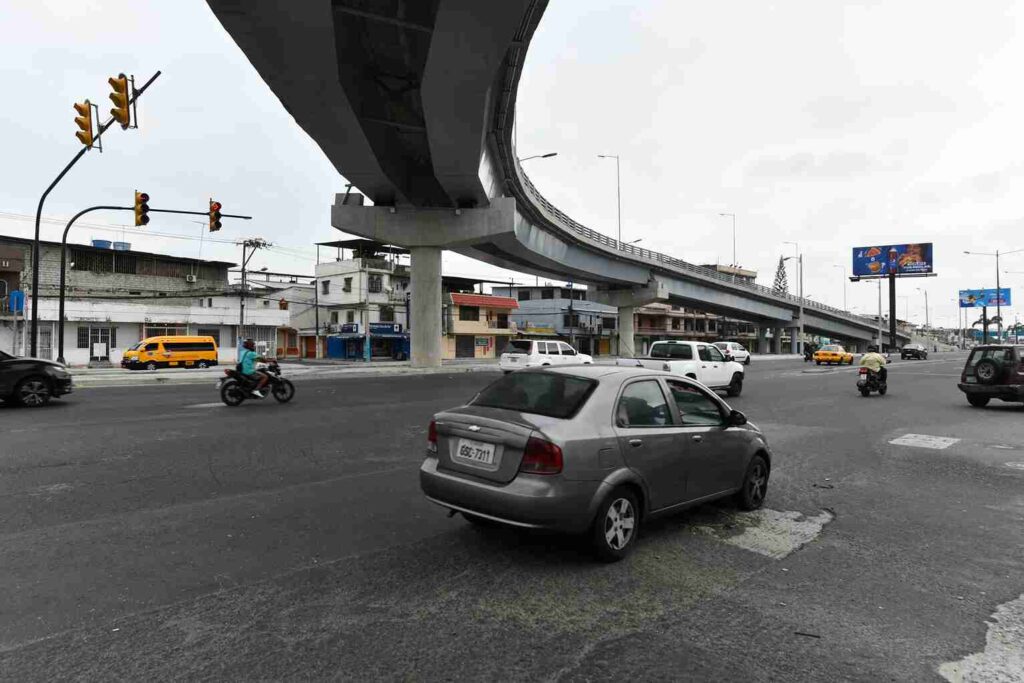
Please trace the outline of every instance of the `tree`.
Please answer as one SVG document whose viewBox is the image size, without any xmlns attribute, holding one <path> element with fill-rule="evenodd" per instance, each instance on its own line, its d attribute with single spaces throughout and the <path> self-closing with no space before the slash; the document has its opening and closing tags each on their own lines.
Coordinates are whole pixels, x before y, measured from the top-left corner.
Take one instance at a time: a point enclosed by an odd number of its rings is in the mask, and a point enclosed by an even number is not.
<svg viewBox="0 0 1024 683">
<path fill-rule="evenodd" d="M 772 290 L 776 294 L 788 294 L 788 277 L 786 268 L 784 258 L 780 255 Z"/>
</svg>

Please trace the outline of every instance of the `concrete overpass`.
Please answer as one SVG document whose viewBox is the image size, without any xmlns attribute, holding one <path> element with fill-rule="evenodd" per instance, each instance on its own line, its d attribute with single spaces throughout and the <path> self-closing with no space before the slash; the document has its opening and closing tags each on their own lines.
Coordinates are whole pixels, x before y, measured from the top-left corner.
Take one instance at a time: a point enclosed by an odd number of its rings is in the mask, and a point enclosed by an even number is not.
<svg viewBox="0 0 1024 683">
<path fill-rule="evenodd" d="M 413 362 L 427 366 L 440 363 L 441 253 L 445 248 L 504 268 L 591 284 L 597 299 L 618 307 L 622 350 L 632 350 L 634 308 L 653 301 L 667 301 L 755 323 L 760 330 L 760 351 L 767 351 L 766 329 L 774 329 L 774 352 L 781 352 L 781 331 L 799 329 L 801 309 L 805 331 L 845 339 L 861 347 L 876 335 L 874 321 L 809 300 L 732 280 L 729 276 L 667 255 L 619 242 L 574 221 L 542 196 L 519 166 L 512 141 L 515 97 L 526 52 L 548 0 L 308 0 L 300 3 L 246 2 L 239 0 L 207 0 L 215 14 L 284 105 L 338 169 L 360 191 L 338 196 L 332 209 L 332 225 L 347 232 L 407 247 L 411 252 Z"/>
</svg>

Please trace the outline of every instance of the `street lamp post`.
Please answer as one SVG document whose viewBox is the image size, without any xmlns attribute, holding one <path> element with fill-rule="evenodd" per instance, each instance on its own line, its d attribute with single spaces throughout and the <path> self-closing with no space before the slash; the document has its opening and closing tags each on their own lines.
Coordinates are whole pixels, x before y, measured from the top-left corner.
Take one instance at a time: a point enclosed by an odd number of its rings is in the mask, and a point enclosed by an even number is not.
<svg viewBox="0 0 1024 683">
<path fill-rule="evenodd" d="M 620 159 L 618 155 L 598 155 L 598 158 L 610 158 L 616 160 L 616 173 L 617 205 L 618 242 L 621 244 L 622 237 L 621 230 L 621 195 L 620 172 Z"/>
<path fill-rule="evenodd" d="M 802 253 L 800 253 L 798 243 L 787 241 L 783 243 L 794 245 L 796 256 L 786 258 L 786 260 L 796 259 L 799 270 L 799 299 L 798 316 L 799 342 L 796 349 L 798 353 L 802 352 L 804 326 L 804 322 L 803 318 L 804 310 L 803 268 Z"/>
<path fill-rule="evenodd" d="M 847 282 L 846 271 L 845 266 L 836 264 L 832 267 L 842 269 L 843 275 L 843 309 L 846 310 L 847 308 Z"/>
<path fill-rule="evenodd" d="M 1000 255 L 1007 255 L 1015 253 L 1024 252 L 1024 249 L 1017 249 L 1010 251 L 1001 251 L 997 249 L 994 253 L 965 251 L 964 254 L 973 255 L 994 256 L 996 261 L 996 295 L 998 340 L 1002 342 L 1002 335 L 1003 327 L 1001 313 L 1000 278 L 999 261 Z"/>
<path fill-rule="evenodd" d="M 916 288 L 916 290 L 923 293 L 925 298 L 925 329 L 927 330 L 930 326 L 929 308 L 928 299 L 928 291 L 921 288 Z"/>
<path fill-rule="evenodd" d="M 517 159 L 521 163 L 532 159 L 543 158 L 551 158 L 557 156 L 558 154 L 557 152 L 548 153 L 544 154 L 530 156 L 525 158 Z"/>
</svg>

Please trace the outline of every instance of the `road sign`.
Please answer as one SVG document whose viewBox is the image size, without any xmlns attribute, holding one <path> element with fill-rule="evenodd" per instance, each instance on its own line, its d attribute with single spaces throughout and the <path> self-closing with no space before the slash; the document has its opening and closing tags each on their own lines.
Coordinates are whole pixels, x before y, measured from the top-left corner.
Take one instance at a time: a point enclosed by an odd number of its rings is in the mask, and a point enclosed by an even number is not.
<svg viewBox="0 0 1024 683">
<path fill-rule="evenodd" d="M 9 306 L 12 312 L 18 313 L 24 311 L 25 294 L 20 290 L 12 290 L 9 295 Z"/>
</svg>

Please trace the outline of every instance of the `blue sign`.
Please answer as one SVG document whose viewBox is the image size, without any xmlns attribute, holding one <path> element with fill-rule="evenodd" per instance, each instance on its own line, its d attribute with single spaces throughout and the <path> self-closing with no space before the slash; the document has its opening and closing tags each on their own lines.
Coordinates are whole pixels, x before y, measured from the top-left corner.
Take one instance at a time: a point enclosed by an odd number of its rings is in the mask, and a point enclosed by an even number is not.
<svg viewBox="0 0 1024 683">
<path fill-rule="evenodd" d="M 369 329 L 371 334 L 394 334 L 402 332 L 402 325 L 397 323 L 383 322 L 378 322 L 376 323 L 369 323 Z"/>
<path fill-rule="evenodd" d="M 345 323 L 340 326 L 341 333 L 359 333 L 359 323 Z"/>
<path fill-rule="evenodd" d="M 25 294 L 20 290 L 12 290 L 9 295 L 9 307 L 12 312 L 17 313 L 24 310 Z"/>
<path fill-rule="evenodd" d="M 853 248 L 852 272 L 854 276 L 864 277 L 911 274 L 927 274 L 933 272 L 933 243 L 885 245 Z"/>
<path fill-rule="evenodd" d="M 1008 307 L 1012 305 L 1011 300 L 1012 300 L 1010 288 L 1002 288 L 998 291 L 992 287 L 991 289 L 985 289 L 959 290 L 959 308 L 989 307 Z"/>
</svg>

